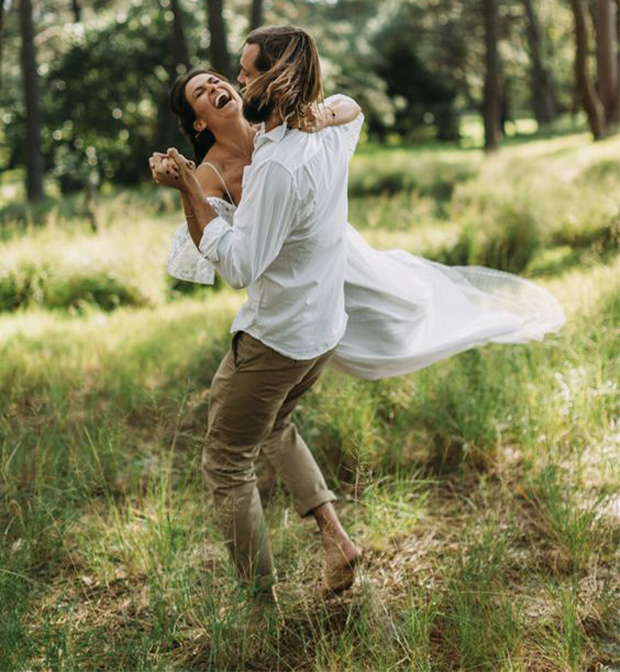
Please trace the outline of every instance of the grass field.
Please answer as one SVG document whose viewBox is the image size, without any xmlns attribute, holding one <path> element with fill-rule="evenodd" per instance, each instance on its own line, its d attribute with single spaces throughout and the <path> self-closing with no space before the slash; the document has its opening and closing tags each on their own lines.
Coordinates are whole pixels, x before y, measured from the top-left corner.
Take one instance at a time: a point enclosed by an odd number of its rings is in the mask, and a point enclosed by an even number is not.
<svg viewBox="0 0 620 672">
<path fill-rule="evenodd" d="M 340 499 L 337 506 L 346 529 L 365 550 L 367 560 L 352 591 L 322 603 L 313 592 L 321 567 L 320 537 L 313 521 L 298 519 L 289 496 L 279 485 L 266 509 L 280 579 L 283 623 L 269 610 L 260 610 L 235 582 L 201 476 L 200 463 L 210 380 L 229 344 L 228 326 L 245 296 L 222 285 L 205 289 L 169 281 L 164 270 L 169 238 L 179 220 L 177 203 L 170 193 L 148 190 L 101 195 L 87 218 L 81 195 L 44 206 L 37 222 L 24 223 L 25 209 L 9 204 L 0 213 L 0 531 L 0 670 L 395 670 L 430 671 L 610 670 L 619 667 L 620 411 L 618 372 L 620 308 L 620 209 L 617 137 L 593 145 L 584 133 L 513 144 L 489 160 L 476 150 L 367 149 L 354 159 L 351 170 L 350 220 L 375 247 L 402 249 L 448 263 L 482 263 L 518 272 L 548 287 L 564 305 L 569 321 L 557 335 L 525 346 L 489 346 L 465 353 L 408 376 L 367 383 L 328 370 L 299 404 L 295 420 Z"/>
</svg>

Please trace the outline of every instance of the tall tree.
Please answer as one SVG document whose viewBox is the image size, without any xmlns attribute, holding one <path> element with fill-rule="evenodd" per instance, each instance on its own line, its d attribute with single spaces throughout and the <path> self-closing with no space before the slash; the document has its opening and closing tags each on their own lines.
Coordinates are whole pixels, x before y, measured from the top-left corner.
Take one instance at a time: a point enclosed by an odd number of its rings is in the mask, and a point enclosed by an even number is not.
<svg viewBox="0 0 620 672">
<path fill-rule="evenodd" d="M 176 68 L 180 65 L 184 66 L 186 69 L 190 67 L 189 51 L 185 28 L 185 24 L 184 13 L 181 5 L 180 0 L 171 0 L 171 10 L 174 17 L 173 21 L 172 40 L 171 50 Z"/>
<path fill-rule="evenodd" d="M 80 0 L 72 0 L 72 9 L 74 17 L 74 22 L 76 23 L 80 23 L 81 21 L 81 7 Z"/>
<path fill-rule="evenodd" d="M 498 15 L 497 0 L 482 0 L 485 32 L 485 62 L 486 66 L 484 90 L 483 111 L 485 135 L 485 151 L 490 152 L 498 150 L 501 139 L 500 121 L 501 115 L 500 68 L 498 46 Z"/>
<path fill-rule="evenodd" d="M 43 198 L 43 160 L 41 148 L 41 123 L 39 107 L 39 92 L 34 35 L 33 14 L 31 0 L 20 0 L 19 9 L 22 46 L 21 51 L 21 61 L 23 81 L 24 100 L 26 113 L 26 178 L 27 194 L 29 202 L 35 202 Z"/>
<path fill-rule="evenodd" d="M 541 28 L 533 6 L 532 0 L 523 0 L 526 16 L 526 32 L 529 45 L 531 61 L 532 99 L 534 114 L 539 125 L 543 126 L 557 119 L 557 104 L 554 83 L 550 71 L 545 65 L 543 56 Z"/>
<path fill-rule="evenodd" d="M 598 89 L 607 119 L 611 123 L 619 121 L 620 115 L 620 97 L 617 52 L 617 32 L 616 3 L 611 0 L 598 0 L 597 31 L 597 63 Z"/>
<path fill-rule="evenodd" d="M 4 28 L 4 8 L 5 0 L 0 0 L 0 91 L 2 87 L 2 80 L 3 50 Z"/>
<path fill-rule="evenodd" d="M 253 30 L 259 27 L 263 24 L 263 0 L 252 0 L 250 20 L 250 29 Z"/>
<path fill-rule="evenodd" d="M 186 71 L 190 66 L 189 52 L 185 29 L 184 13 L 180 0 L 171 0 L 170 7 L 173 15 L 172 28 L 169 34 L 168 62 L 167 66 L 168 74 L 168 87 L 172 85 L 180 71 Z M 158 146 L 165 149 L 176 144 L 177 135 L 176 122 L 168 101 L 168 91 L 162 96 L 159 105 L 157 141 Z"/>
<path fill-rule="evenodd" d="M 226 26 L 223 15 L 223 0 L 207 0 L 208 21 L 211 40 L 210 49 L 210 55 L 213 68 L 219 72 L 232 79 L 232 72 L 230 64 L 230 58 L 227 41 Z"/>
<path fill-rule="evenodd" d="M 588 71 L 588 36 L 587 13 L 583 0 L 571 0 L 574 15 L 575 25 L 576 51 L 575 68 L 578 91 L 584 108 L 586 112 L 591 130 L 595 140 L 604 138 L 607 134 L 607 123 L 604 106 L 590 78 Z"/>
</svg>

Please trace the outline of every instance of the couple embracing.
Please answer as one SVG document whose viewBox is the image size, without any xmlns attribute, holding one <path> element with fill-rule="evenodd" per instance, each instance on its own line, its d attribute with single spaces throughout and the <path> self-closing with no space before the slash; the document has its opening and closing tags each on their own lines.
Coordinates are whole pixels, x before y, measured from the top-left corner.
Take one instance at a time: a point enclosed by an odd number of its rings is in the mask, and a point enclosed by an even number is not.
<svg viewBox="0 0 620 672">
<path fill-rule="evenodd" d="M 453 354 L 488 342 L 521 343 L 559 329 L 565 320 L 562 308 L 546 290 L 513 275 L 478 267 L 447 267 L 399 250 L 382 251 L 372 248 L 347 221 L 347 168 L 355 149 L 364 118 L 358 105 L 349 96 L 335 95 L 323 101 L 319 56 L 314 38 L 295 26 L 270 26 L 257 29 L 246 37 L 238 80 L 243 87 L 243 97 L 225 78 L 210 70 L 193 70 L 178 79 L 171 92 L 171 105 L 195 150 L 196 165 L 172 149 L 165 154 L 154 153 L 149 162 L 156 183 L 179 189 L 187 221 L 176 231 L 167 270 L 177 278 L 210 284 L 216 269 L 231 287 L 247 289 L 247 301 L 233 320 L 231 346 L 212 380 L 202 466 L 227 546 L 238 574 L 268 600 L 275 601 L 276 570 L 254 468 L 260 452 L 291 493 L 299 516 L 316 518 L 325 551 L 322 594 L 335 594 L 352 586 L 363 553 L 342 528 L 333 504 L 337 500 L 291 417 L 300 397 L 313 386 L 326 366 L 359 378 L 374 379 L 409 373 Z"/>
</svg>

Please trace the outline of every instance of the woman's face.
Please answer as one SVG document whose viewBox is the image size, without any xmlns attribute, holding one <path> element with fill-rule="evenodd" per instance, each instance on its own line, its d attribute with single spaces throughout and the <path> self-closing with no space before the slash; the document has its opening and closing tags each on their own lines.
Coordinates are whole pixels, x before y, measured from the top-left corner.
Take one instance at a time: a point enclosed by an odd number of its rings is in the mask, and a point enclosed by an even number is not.
<svg viewBox="0 0 620 672">
<path fill-rule="evenodd" d="M 189 80 L 185 87 L 185 98 L 194 111 L 196 117 L 194 128 L 200 131 L 226 119 L 241 114 L 242 106 L 242 98 L 230 83 L 213 74 L 207 73 L 201 73 Z"/>
</svg>

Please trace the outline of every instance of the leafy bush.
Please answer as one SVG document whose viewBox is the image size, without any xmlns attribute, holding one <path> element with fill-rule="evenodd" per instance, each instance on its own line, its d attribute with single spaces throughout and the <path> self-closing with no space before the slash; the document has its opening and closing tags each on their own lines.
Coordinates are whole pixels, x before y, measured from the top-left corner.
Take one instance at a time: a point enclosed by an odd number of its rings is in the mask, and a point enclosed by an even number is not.
<svg viewBox="0 0 620 672">
<path fill-rule="evenodd" d="M 438 63 L 429 62 L 428 53 L 424 53 L 422 44 L 425 40 L 412 39 L 419 28 L 421 18 L 413 3 L 405 3 L 400 11 L 393 15 L 392 19 L 384 22 L 382 29 L 377 32 L 374 42 L 379 56 L 375 70 L 386 83 L 388 96 L 401 102 L 395 112 L 395 119 L 392 129 L 403 137 L 428 136 L 429 132 L 439 140 L 457 140 L 459 136 L 459 122 L 457 104 L 458 85 L 449 69 Z M 370 117 L 370 130 L 384 136 L 387 130 L 377 119 Z"/>
<path fill-rule="evenodd" d="M 592 249 L 595 253 L 603 254 L 620 249 L 620 198 L 618 198 L 618 184 L 620 177 L 620 172 L 617 159 L 603 158 L 586 165 L 571 182 L 573 200 L 578 201 L 578 207 L 572 208 L 573 217 L 562 217 L 561 224 L 553 233 L 552 242 L 557 245 L 568 245 L 575 249 Z"/>
<path fill-rule="evenodd" d="M 125 282 L 106 271 L 83 271 L 73 274 L 52 278 L 45 288 L 43 304 L 51 308 L 65 308 L 82 309 L 87 305 L 94 305 L 104 310 L 109 311 L 121 306 L 144 306 L 147 302 L 138 289 Z"/>
<path fill-rule="evenodd" d="M 474 162 L 468 160 L 451 162 L 432 159 L 421 160 L 405 153 L 392 155 L 385 153 L 385 165 L 378 165 L 378 160 L 374 157 L 364 157 L 352 164 L 349 179 L 349 196 L 356 197 L 378 195 L 394 195 L 401 192 L 416 192 L 421 196 L 428 196 L 439 202 L 449 202 L 456 186 L 472 178 L 476 173 L 477 168 Z"/>
<path fill-rule="evenodd" d="M 139 306 L 147 304 L 147 300 L 135 286 L 117 277 L 109 271 L 103 270 L 71 269 L 52 270 L 51 266 L 26 263 L 0 275 L 0 311 L 15 310 L 23 306 L 37 305 L 52 308 L 64 308 L 81 310 L 88 305 L 96 306 L 107 311 L 126 305 Z"/>
<path fill-rule="evenodd" d="M 45 265 L 36 266 L 29 263 L 25 263 L 19 267 L 11 270 L 4 270 L 0 272 L 0 310 L 14 310 L 29 303 L 39 303 L 43 294 L 42 288 L 45 284 L 49 271 Z"/>
<path fill-rule="evenodd" d="M 515 273 L 524 271 L 544 243 L 543 234 L 535 212 L 528 204 L 508 200 L 495 210 L 497 221 L 485 224 L 482 218 L 480 224 L 468 223 L 462 231 L 456 245 L 437 254 L 436 260 L 451 265 L 480 265 Z"/>
<path fill-rule="evenodd" d="M 147 158 L 163 139 L 162 122 L 167 113 L 167 93 L 173 57 L 168 45 L 171 26 L 168 12 L 162 11 L 158 3 L 141 3 L 128 3 L 126 10 L 104 25 L 97 22 L 82 33 L 74 32 L 66 51 L 53 61 L 43 79 L 41 102 L 43 125 L 42 131 L 45 160 L 65 193 L 82 189 L 89 180 L 96 184 L 106 180 L 125 185 L 134 184 L 150 179 Z M 9 117 L 6 138 L 13 156 L 20 157 L 24 154 L 25 143 L 23 110 Z M 175 133 L 171 143 L 188 149 L 180 134 Z"/>
</svg>

